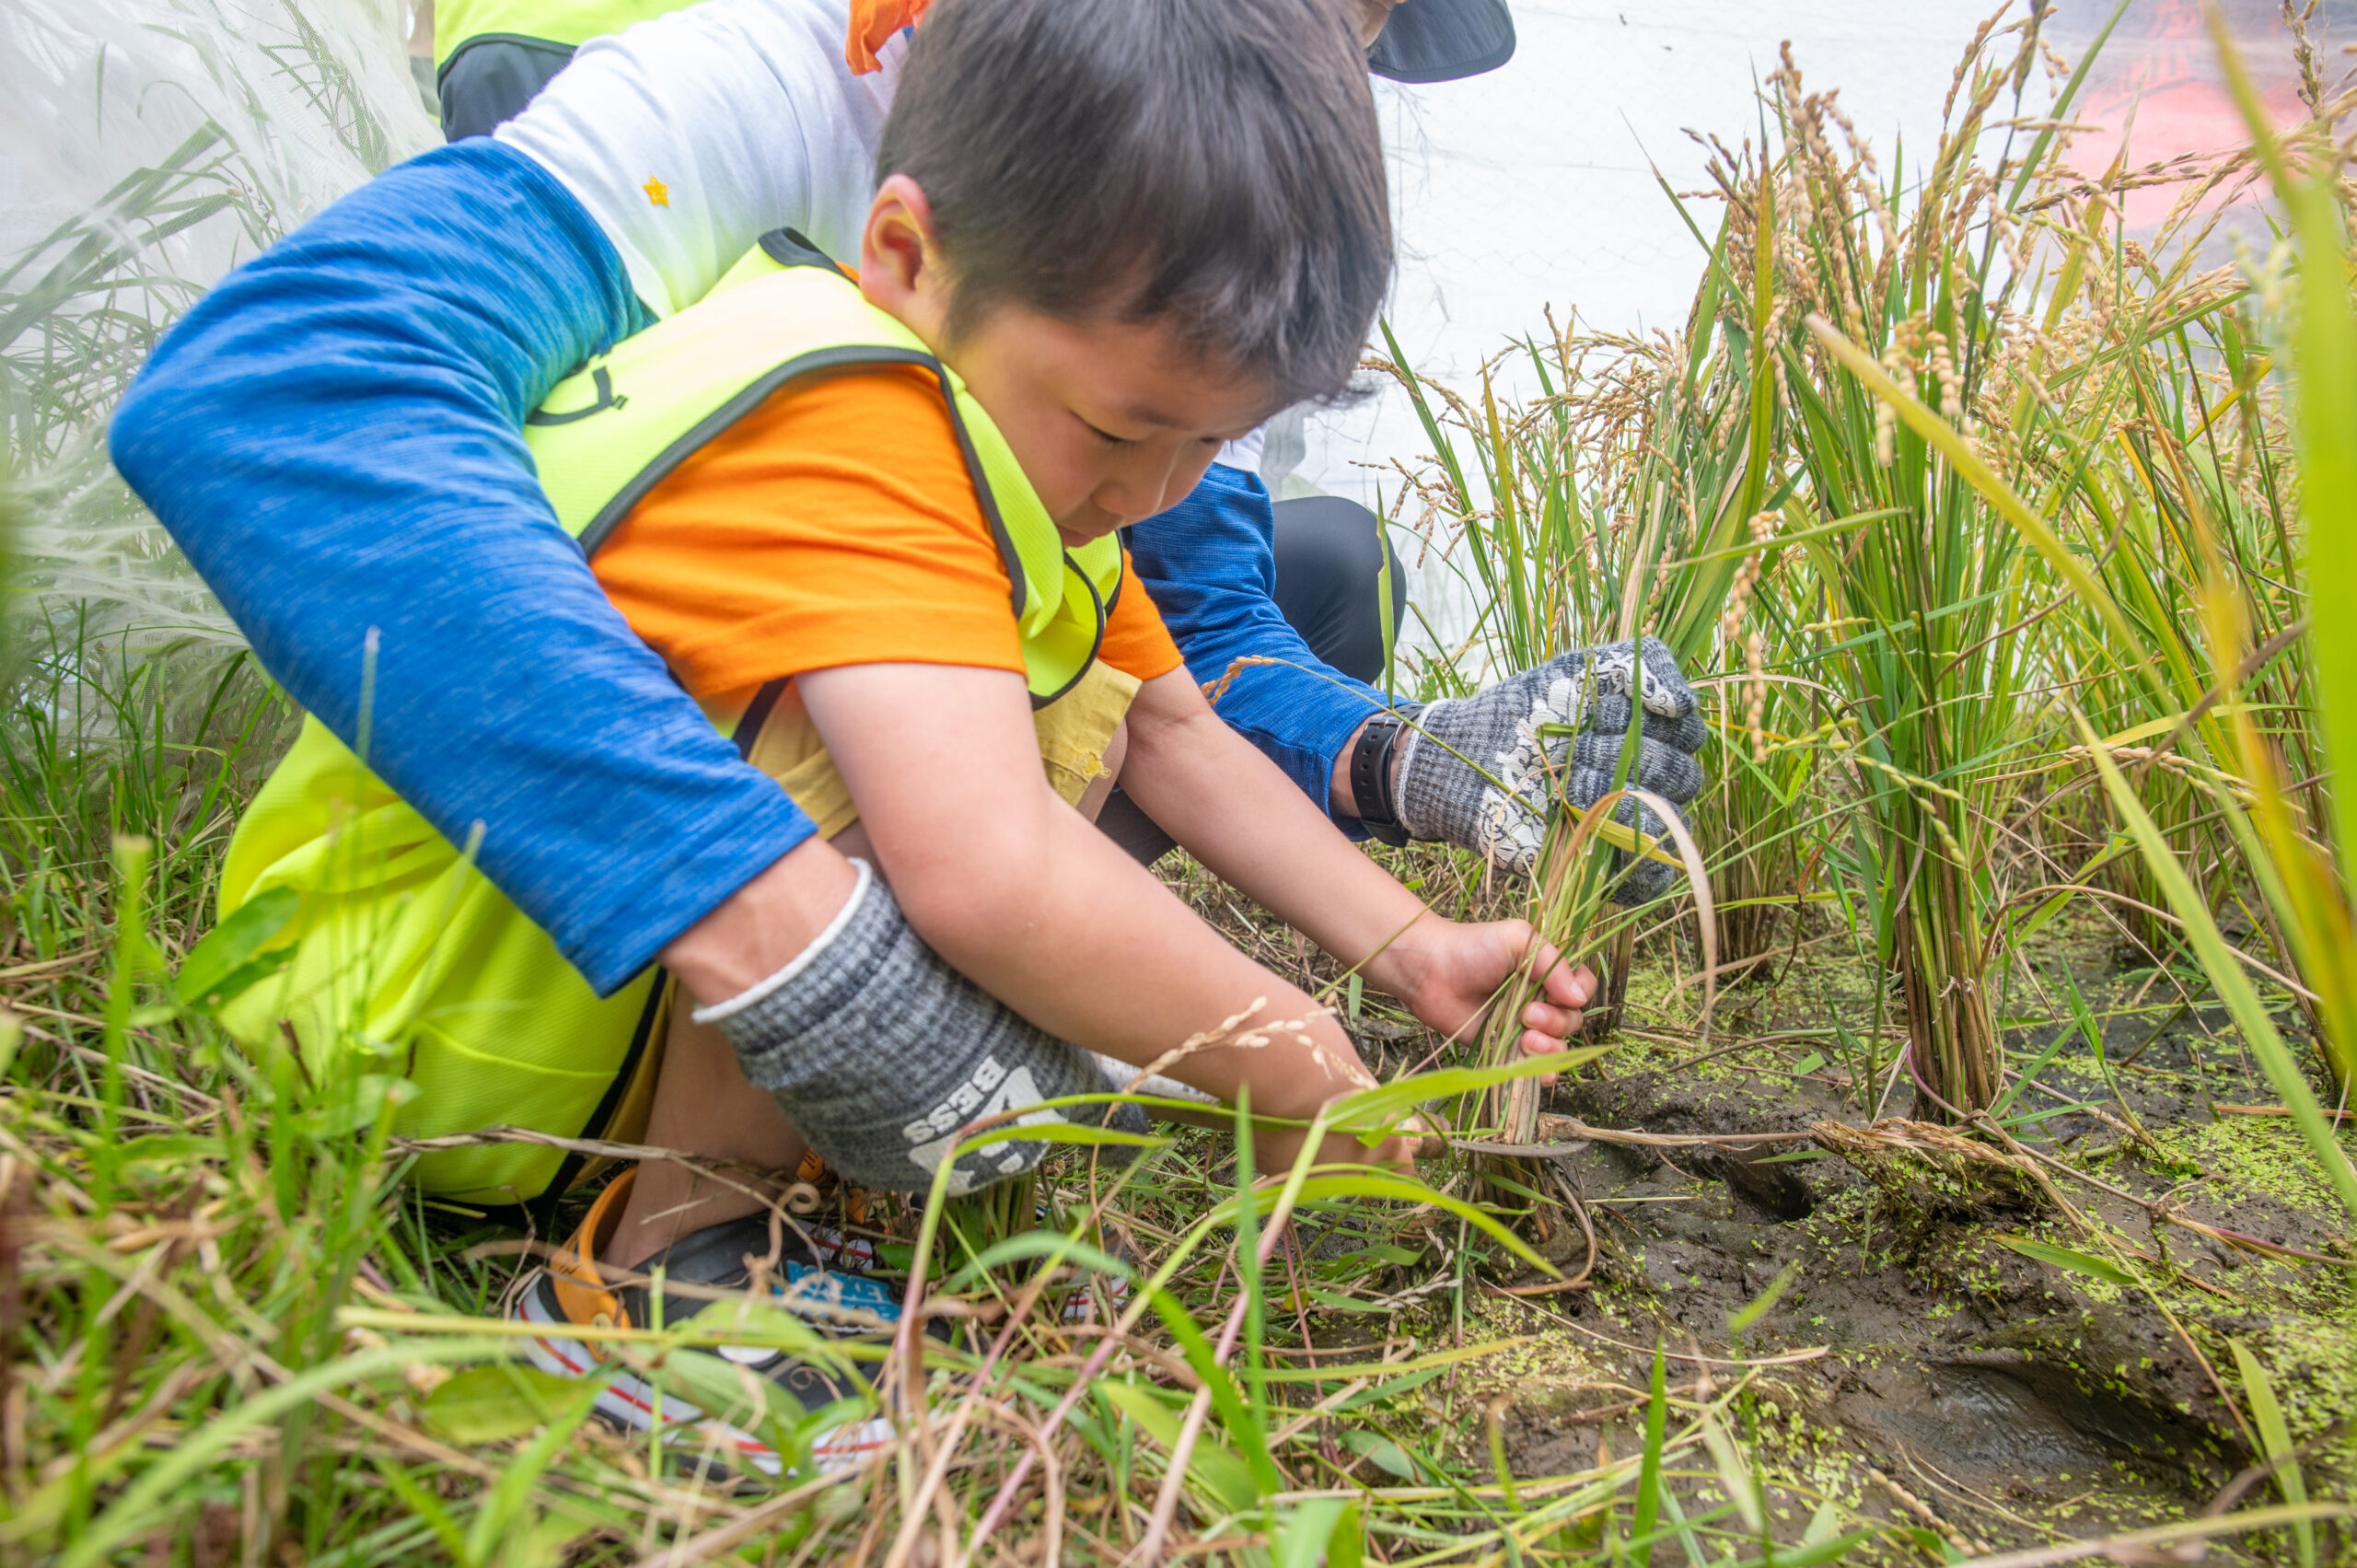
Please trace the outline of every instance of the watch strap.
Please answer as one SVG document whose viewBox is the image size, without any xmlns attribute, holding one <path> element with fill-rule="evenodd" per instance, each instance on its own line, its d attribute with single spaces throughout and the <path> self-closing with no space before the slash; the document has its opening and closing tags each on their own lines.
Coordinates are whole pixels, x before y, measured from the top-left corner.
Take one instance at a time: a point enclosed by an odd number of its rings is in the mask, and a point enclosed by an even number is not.
<svg viewBox="0 0 2357 1568">
<path fill-rule="evenodd" d="M 1401 727 L 1399 718 L 1387 711 L 1368 720 L 1353 745 L 1349 774 L 1360 820 L 1378 842 L 1396 847 L 1409 842 L 1409 837 L 1399 822 L 1392 786 L 1393 761 Z"/>
</svg>

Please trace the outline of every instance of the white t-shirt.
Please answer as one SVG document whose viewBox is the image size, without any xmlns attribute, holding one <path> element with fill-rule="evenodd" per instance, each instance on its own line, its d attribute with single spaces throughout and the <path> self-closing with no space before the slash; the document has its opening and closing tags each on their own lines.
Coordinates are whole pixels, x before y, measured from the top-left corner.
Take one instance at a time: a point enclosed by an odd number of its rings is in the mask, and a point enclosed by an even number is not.
<svg viewBox="0 0 2357 1568">
<path fill-rule="evenodd" d="M 856 76 L 843 60 L 849 0 L 706 0 L 586 44 L 523 113 L 497 129 L 495 137 L 538 162 L 582 203 L 613 243 L 641 299 L 660 317 L 697 301 L 766 231 L 791 226 L 844 264 L 857 263 L 883 124 L 907 50 L 905 33 L 878 50 L 881 70 Z M 1223 449 L 1219 461 L 1257 473 L 1262 441 L 1259 432 Z"/>
<path fill-rule="evenodd" d="M 707 0 L 586 44 L 523 113 L 498 128 L 494 136 L 540 163 L 583 203 L 614 244 L 643 302 L 664 317 L 698 299 L 768 231 L 782 226 L 796 229 L 840 261 L 854 264 L 870 201 L 882 126 L 906 52 L 906 35 L 894 37 L 879 53 L 881 71 L 854 76 L 843 59 L 848 0 Z"/>
</svg>

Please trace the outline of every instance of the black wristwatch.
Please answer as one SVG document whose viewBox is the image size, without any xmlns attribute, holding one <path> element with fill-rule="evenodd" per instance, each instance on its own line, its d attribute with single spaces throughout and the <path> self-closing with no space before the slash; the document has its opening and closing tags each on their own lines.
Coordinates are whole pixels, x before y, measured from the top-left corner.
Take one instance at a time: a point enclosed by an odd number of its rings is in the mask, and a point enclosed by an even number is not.
<svg viewBox="0 0 2357 1568">
<path fill-rule="evenodd" d="M 1410 842 L 1409 835 L 1399 823 L 1392 784 L 1393 757 L 1402 727 L 1397 715 L 1384 712 L 1367 720 L 1354 744 L 1350 767 L 1350 777 L 1360 820 L 1377 842 L 1396 848 Z"/>
</svg>

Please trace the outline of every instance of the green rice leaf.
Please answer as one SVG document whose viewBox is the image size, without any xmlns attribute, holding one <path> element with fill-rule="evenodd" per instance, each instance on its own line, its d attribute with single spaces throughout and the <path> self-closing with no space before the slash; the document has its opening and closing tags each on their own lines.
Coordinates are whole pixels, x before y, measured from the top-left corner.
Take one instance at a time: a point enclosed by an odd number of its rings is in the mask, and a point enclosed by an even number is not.
<svg viewBox="0 0 2357 1568">
<path fill-rule="evenodd" d="M 1168 1146 L 1171 1139 L 1151 1134 L 1141 1134 L 1107 1127 L 1086 1126 L 1062 1121 L 1029 1123 L 1016 1121 L 979 1132 L 958 1143 L 959 1152 L 1020 1140 L 1071 1145 L 1126 1147 L 1146 1149 Z M 1042 1103 L 1058 1109 L 1066 1105 L 1103 1103 L 1097 1096 Z"/>
<path fill-rule="evenodd" d="M 528 1531 L 538 1519 L 531 1504 L 539 1481 L 584 1422 L 587 1421 L 604 1387 L 602 1378 L 587 1378 L 572 1384 L 559 1408 L 549 1417 L 540 1434 L 503 1468 L 499 1478 L 479 1507 L 468 1537 L 469 1561 L 484 1563 L 519 1525 Z"/>
<path fill-rule="evenodd" d="M 1364 1530 L 1355 1505 L 1341 1497 L 1310 1498 L 1286 1511 L 1275 1533 L 1275 1548 L 1271 1558 L 1277 1568 L 1338 1568 L 1344 1563 L 1356 1564 Z"/>
<path fill-rule="evenodd" d="M 1709 1408 L 1701 1411 L 1701 1434 L 1717 1469 L 1721 1485 L 1732 1500 L 1748 1529 L 1756 1533 L 1763 1527 L 1764 1515 L 1750 1469 L 1744 1462 L 1731 1434 L 1726 1430 L 1716 1411 Z"/>
<path fill-rule="evenodd" d="M 2177 857 L 2084 717 L 2074 710 L 2073 716 L 2117 812 L 2139 843 L 2147 865 L 2180 920 L 2208 978 L 2309 1144 L 2321 1175 L 2352 1217 L 2357 1219 L 2357 1171 L 2338 1144 L 2296 1061 L 2292 1057 L 2246 972 L 2220 932 L 2205 900 L 2195 890 Z"/>
<path fill-rule="evenodd" d="M 2287 1505 L 2300 1506 L 2308 1501 L 2300 1467 L 2290 1458 L 2294 1450 L 2285 1416 L 2263 1364 L 2239 1338 L 2232 1338 L 2230 1342 L 2266 1458 L 2276 1464 L 2275 1480 Z M 2303 1519 L 2292 1527 L 2303 1568 L 2314 1568 L 2316 1551 L 2313 1525 Z"/>
<path fill-rule="evenodd" d="M 463 1444 L 493 1443 L 521 1435 L 552 1420 L 580 1389 L 580 1380 L 557 1376 L 526 1365 L 498 1364 L 462 1369 L 435 1389 L 424 1402 L 424 1416 L 435 1430 L 451 1441 Z"/>
<path fill-rule="evenodd" d="M 1956 471 L 2026 540 L 2117 637 L 2116 653 L 2122 657 L 2143 645 L 2108 590 L 2084 562 L 2024 499 L 1940 415 L 1898 384 L 1875 360 L 1819 318 L 1812 316 L 1807 323 L 1817 339 L 1877 397 L 1891 405 L 1907 425 L 1945 457 Z"/>
<path fill-rule="evenodd" d="M 1393 1439 L 1376 1432 L 1352 1428 L 1341 1434 L 1342 1445 L 1353 1452 L 1397 1479 L 1412 1483 L 1422 1479 L 1417 1468 L 1402 1447 Z"/>
<path fill-rule="evenodd" d="M 1586 1047 L 1491 1067 L 1451 1069 L 1415 1074 L 1346 1098 L 1330 1108 L 1327 1124 L 1339 1131 L 1387 1130 L 1395 1126 L 1401 1115 L 1422 1105 L 1481 1090 L 1520 1078 L 1570 1071 L 1604 1054 L 1607 1047 Z"/>
<path fill-rule="evenodd" d="M 2263 104 L 2220 13 L 2209 17 L 2226 84 L 2251 133 L 2255 150 L 2289 214 L 2299 246 L 2299 322 L 2291 345 L 2295 378 L 2301 486 L 2306 520 L 2306 586 L 2309 601 L 2317 606 L 2346 605 L 2357 591 L 2357 444 L 2350 436 L 2357 427 L 2357 313 L 2351 301 L 2348 249 L 2336 171 L 2329 166 L 2296 173 L 2288 164 Z M 2357 752 L 2357 616 L 2319 612 L 2309 630 L 2321 687 L 2320 708 L 2328 750 L 2345 777 Z M 2336 812 L 2342 868 L 2357 867 L 2357 811 Z"/>
<path fill-rule="evenodd" d="M 1840 1561 L 1859 1547 L 1881 1535 L 1881 1531 L 1871 1528 L 1860 1528 L 1840 1535 L 1805 1543 L 1792 1551 L 1778 1551 L 1771 1559 L 1751 1559 L 1737 1568 L 1814 1568 L 1817 1565 Z"/>
<path fill-rule="evenodd" d="M 1239 1514 L 1256 1507 L 1260 1499 L 1251 1470 L 1239 1456 L 1200 1432 L 1188 1460 L 1188 1472 L 1227 1509 Z M 1181 1430 L 1180 1417 L 1153 1394 L 1133 1383 L 1111 1382 L 1097 1384 L 1097 1390 L 1167 1453 L 1176 1451 Z"/>
<path fill-rule="evenodd" d="M 1744 1333 L 1770 1311 L 1801 1272 L 1802 1265 L 1796 1259 L 1778 1273 L 1767 1287 L 1730 1318 L 1730 1332 L 1736 1336 Z"/>
</svg>

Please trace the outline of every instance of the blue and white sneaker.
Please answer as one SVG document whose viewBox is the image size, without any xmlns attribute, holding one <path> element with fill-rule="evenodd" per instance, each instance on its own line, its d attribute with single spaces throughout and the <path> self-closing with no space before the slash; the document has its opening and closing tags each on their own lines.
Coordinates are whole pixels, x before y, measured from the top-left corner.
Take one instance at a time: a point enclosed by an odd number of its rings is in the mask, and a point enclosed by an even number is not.
<svg viewBox="0 0 2357 1568">
<path fill-rule="evenodd" d="M 652 1326 L 656 1307 L 646 1285 L 609 1285 L 596 1264 L 596 1254 L 619 1217 L 635 1171 L 620 1176 L 602 1191 L 575 1237 L 542 1268 L 525 1277 L 511 1296 L 508 1317 L 535 1328 L 524 1347 L 532 1364 L 556 1376 L 586 1376 L 606 1369 L 610 1354 L 599 1340 L 576 1330 Z M 900 1318 L 900 1300 L 888 1286 L 861 1273 L 824 1266 L 788 1227 L 781 1258 L 772 1269 L 772 1301 L 832 1338 L 888 1342 Z M 612 1373 L 595 1407 L 604 1419 L 625 1431 L 650 1432 L 660 1421 L 665 1443 L 684 1452 L 717 1448 L 772 1476 L 782 1473 L 785 1463 L 771 1444 L 624 1368 Z M 698 1230 L 679 1240 L 657 1260 L 667 1280 L 724 1290 L 749 1287 L 749 1258 L 767 1258 L 772 1246 L 767 1215 L 754 1215 Z M 688 1353 L 711 1355 L 758 1376 L 810 1412 L 865 1393 L 855 1378 L 772 1347 L 722 1344 Z M 891 1446 L 891 1423 L 873 1417 L 826 1429 L 812 1443 L 812 1455 L 820 1470 L 840 1469 Z M 672 1326 L 720 1303 L 667 1293 L 660 1305 L 662 1322 Z"/>
</svg>

